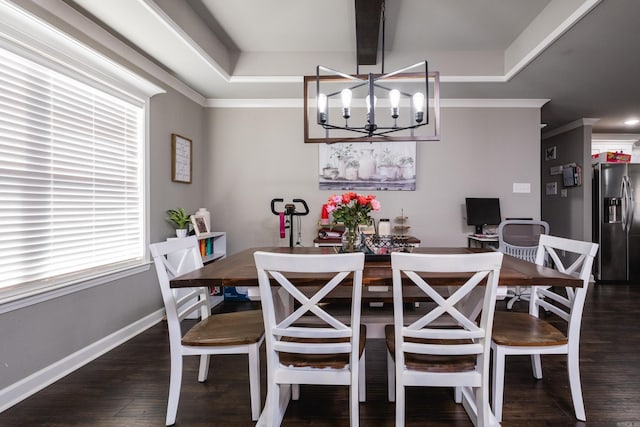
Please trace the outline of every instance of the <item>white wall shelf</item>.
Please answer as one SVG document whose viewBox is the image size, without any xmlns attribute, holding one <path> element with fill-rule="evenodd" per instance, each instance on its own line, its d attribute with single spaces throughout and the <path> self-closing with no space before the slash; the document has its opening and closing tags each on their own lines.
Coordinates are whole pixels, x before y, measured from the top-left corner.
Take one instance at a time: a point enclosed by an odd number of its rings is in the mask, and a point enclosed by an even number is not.
<svg viewBox="0 0 640 427">
<path fill-rule="evenodd" d="M 200 250 L 203 263 L 206 264 L 226 257 L 226 232 L 222 232 L 212 231 L 214 232 L 204 233 L 197 237 L 200 244 Z M 224 301 L 224 298 L 222 294 L 218 295 L 213 295 L 214 290 L 212 287 L 210 298 L 210 304 L 212 308 Z M 176 237 L 172 237 L 166 240 L 177 238 Z M 176 289 L 179 294 L 181 289 Z"/>
<path fill-rule="evenodd" d="M 226 257 L 226 232 L 215 232 L 205 233 L 197 237 L 201 245 L 201 253 L 204 264 Z"/>
</svg>

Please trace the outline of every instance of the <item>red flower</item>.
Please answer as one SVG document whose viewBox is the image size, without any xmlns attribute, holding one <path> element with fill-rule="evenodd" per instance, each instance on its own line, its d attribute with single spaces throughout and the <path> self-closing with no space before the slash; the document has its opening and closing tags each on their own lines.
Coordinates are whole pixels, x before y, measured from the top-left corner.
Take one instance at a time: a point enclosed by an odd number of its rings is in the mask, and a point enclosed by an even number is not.
<svg viewBox="0 0 640 427">
<path fill-rule="evenodd" d="M 328 199 L 327 206 L 327 212 L 333 216 L 333 221 L 344 223 L 347 228 L 354 229 L 359 224 L 371 224 L 371 219 L 368 213 L 380 210 L 380 202 L 372 195 L 363 195 L 353 192 L 348 192 L 339 196 L 334 194 Z"/>
</svg>

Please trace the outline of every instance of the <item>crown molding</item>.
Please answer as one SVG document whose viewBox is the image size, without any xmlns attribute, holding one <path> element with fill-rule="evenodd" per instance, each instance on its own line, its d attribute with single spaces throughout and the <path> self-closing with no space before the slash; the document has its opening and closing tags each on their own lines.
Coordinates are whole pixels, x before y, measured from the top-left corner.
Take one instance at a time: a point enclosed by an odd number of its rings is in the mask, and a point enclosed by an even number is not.
<svg viewBox="0 0 640 427">
<path fill-rule="evenodd" d="M 548 99 L 440 99 L 440 108 L 534 108 L 539 109 L 550 100 Z M 303 108 L 303 100 L 298 98 L 290 98 L 286 99 L 207 99 L 205 103 L 205 107 L 210 108 Z"/>
<path fill-rule="evenodd" d="M 627 142 L 634 143 L 640 141 L 640 134 L 628 133 L 592 133 L 592 142 Z"/>
<path fill-rule="evenodd" d="M 520 59 L 511 69 L 507 70 L 502 77 L 504 82 L 508 82 L 528 65 L 573 26 L 603 0 L 584 0 L 570 15 L 555 28 L 548 33 L 540 42 L 530 49 Z M 553 5 L 548 5 L 547 9 Z M 544 10 L 541 15 L 545 12 Z"/>
<path fill-rule="evenodd" d="M 560 134 L 565 133 L 577 128 L 585 126 L 592 126 L 600 120 L 599 118 L 582 118 L 584 119 L 579 119 L 545 133 L 543 133 L 542 138 L 544 140 L 556 136 Z"/>
<path fill-rule="evenodd" d="M 171 88 L 175 90 L 200 105 L 204 105 L 206 98 L 191 88 L 189 86 L 134 50 L 86 17 L 61 0 L 31 0 L 35 4 L 62 21 L 79 31 L 88 36 L 97 43 L 114 52 L 125 60 L 138 67 L 144 72 Z M 33 10 L 29 10 L 29 13 L 36 14 Z"/>
</svg>

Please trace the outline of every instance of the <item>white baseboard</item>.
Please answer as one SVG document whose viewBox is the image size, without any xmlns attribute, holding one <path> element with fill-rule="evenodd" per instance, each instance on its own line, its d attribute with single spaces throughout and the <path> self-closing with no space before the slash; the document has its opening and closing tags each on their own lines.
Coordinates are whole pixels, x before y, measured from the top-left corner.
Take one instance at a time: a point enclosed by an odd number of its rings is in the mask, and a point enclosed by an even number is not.
<svg viewBox="0 0 640 427">
<path fill-rule="evenodd" d="M 0 391 L 0 413 L 32 395 L 118 346 L 158 323 L 164 318 L 165 310 L 161 309 L 92 344 L 40 370 Z"/>
</svg>

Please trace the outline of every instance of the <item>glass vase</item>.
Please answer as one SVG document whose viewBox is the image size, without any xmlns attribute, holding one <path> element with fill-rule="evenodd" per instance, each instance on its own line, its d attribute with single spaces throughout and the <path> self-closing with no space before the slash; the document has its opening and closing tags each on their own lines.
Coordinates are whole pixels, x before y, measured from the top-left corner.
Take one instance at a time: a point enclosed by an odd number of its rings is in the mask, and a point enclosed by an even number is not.
<svg viewBox="0 0 640 427">
<path fill-rule="evenodd" d="M 352 252 L 356 252 L 360 250 L 361 242 L 361 237 L 359 232 L 357 226 L 352 227 L 346 227 L 342 235 L 342 252 L 346 252 L 348 253 Z"/>
</svg>

